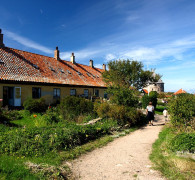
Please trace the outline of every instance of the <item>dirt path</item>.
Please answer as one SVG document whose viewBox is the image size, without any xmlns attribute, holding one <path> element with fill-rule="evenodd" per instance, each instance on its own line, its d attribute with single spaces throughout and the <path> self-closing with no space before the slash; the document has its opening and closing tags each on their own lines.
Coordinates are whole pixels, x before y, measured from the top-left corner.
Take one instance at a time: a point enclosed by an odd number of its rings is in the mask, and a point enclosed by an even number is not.
<svg viewBox="0 0 195 180">
<path fill-rule="evenodd" d="M 152 149 L 152 145 L 158 137 L 158 135 L 162 128 L 162 124 L 164 123 L 162 116 L 156 115 L 156 121 L 154 122 L 154 126 L 147 126 L 128 135 L 117 139 L 110 143 L 106 146 L 102 148 L 94 150 L 94 151 L 82 156 L 79 158 L 71 162 L 72 166 L 71 168 L 73 172 L 77 178 L 75 179 L 86 180 L 128 180 L 132 179 L 147 180 L 157 180 L 164 179 L 160 175 L 160 173 L 151 169 L 152 164 L 149 159 L 149 155 Z"/>
</svg>

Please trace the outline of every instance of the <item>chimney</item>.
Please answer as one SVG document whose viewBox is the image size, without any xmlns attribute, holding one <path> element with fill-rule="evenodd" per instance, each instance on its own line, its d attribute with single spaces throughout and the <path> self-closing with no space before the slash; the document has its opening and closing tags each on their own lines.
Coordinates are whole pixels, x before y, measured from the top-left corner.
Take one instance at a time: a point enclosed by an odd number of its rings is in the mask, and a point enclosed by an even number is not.
<svg viewBox="0 0 195 180">
<path fill-rule="evenodd" d="M 73 52 L 72 54 L 71 57 L 71 61 L 74 65 L 76 62 L 75 61 L 75 57 Z"/>
<path fill-rule="evenodd" d="M 1 28 L 0 31 L 0 47 L 4 47 L 3 40 L 3 34 L 1 32 Z"/>
<path fill-rule="evenodd" d="M 106 71 L 106 66 L 107 65 L 103 64 L 103 70 Z"/>
<path fill-rule="evenodd" d="M 89 61 L 90 65 L 89 66 L 93 68 L 94 67 L 93 64 L 93 60 L 91 60 Z"/>
<path fill-rule="evenodd" d="M 56 47 L 56 50 L 54 52 L 54 57 L 56 60 L 60 60 L 58 47 Z"/>
</svg>

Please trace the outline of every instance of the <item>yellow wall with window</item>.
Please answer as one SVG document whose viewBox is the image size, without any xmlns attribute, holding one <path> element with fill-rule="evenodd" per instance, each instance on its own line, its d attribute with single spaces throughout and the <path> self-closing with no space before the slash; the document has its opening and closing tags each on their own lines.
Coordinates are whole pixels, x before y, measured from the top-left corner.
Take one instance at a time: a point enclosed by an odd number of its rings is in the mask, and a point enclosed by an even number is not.
<svg viewBox="0 0 195 180">
<path fill-rule="evenodd" d="M 88 92 L 89 98 L 94 95 L 96 89 L 99 90 L 99 97 L 104 98 L 104 92 L 106 88 L 100 88 L 82 87 L 68 87 L 50 86 L 30 85 L 16 84 L 15 84 L 4 84 L 0 83 L 0 99 L 3 99 L 3 87 L 21 87 L 21 104 L 28 98 L 32 98 L 32 87 L 41 88 L 41 97 L 42 97 L 46 100 L 46 104 L 50 104 L 55 103 L 56 100 L 54 99 L 53 94 L 53 88 L 60 89 L 60 100 L 64 98 L 65 96 L 69 96 L 70 95 L 70 91 L 71 89 L 75 89 L 76 91 L 76 96 L 79 96 L 84 95 L 84 90 L 86 90 L 87 88 Z M 2 106 L 4 102 L 0 102 L 0 106 Z"/>
</svg>

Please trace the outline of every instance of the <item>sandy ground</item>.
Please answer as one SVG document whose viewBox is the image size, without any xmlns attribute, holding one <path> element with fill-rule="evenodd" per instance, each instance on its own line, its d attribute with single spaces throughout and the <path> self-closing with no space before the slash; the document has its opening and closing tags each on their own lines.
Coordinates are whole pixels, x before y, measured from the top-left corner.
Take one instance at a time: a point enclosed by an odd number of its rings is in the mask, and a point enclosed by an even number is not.
<svg viewBox="0 0 195 180">
<path fill-rule="evenodd" d="M 149 154 L 151 153 L 152 145 L 158 137 L 158 135 L 162 128 L 164 123 L 163 116 L 156 115 L 155 119 L 154 126 L 146 126 L 130 134 L 120 138 L 116 139 L 103 148 L 97 149 L 71 162 L 71 169 L 73 173 L 76 177 L 76 179 L 83 180 L 129 180 L 133 179 L 146 180 L 155 180 L 166 179 L 161 177 L 160 173 L 151 169 L 152 164 L 149 158 Z"/>
</svg>

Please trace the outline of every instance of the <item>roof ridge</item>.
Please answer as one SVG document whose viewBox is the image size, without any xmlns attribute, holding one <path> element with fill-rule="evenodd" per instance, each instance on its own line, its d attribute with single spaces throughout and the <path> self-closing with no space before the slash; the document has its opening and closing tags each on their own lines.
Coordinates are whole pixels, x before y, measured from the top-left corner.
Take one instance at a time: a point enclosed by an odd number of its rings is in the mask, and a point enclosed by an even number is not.
<svg viewBox="0 0 195 180">
<path fill-rule="evenodd" d="M 14 48 L 11 48 L 6 46 L 5 48 L 7 48 L 20 51 L 29 53 L 37 55 L 46 57 L 50 58 L 54 58 L 54 59 L 56 58 L 52 57 L 40 54 L 32 52 L 22 50 Z"/>
<path fill-rule="evenodd" d="M 45 57 L 50 58 L 56 59 L 53 57 L 52 57 L 40 54 L 32 52 L 22 50 L 14 48 L 11 48 L 6 46 L 5 48 L 7 48 L 20 51 L 33 54 Z M 85 66 L 89 67 L 91 66 L 79 63 L 76 62 L 76 64 Z M 61 61 L 69 62 L 71 61 L 65 60 L 60 58 Z M 103 70 L 103 69 L 95 67 L 93 67 L 99 70 Z"/>
</svg>

